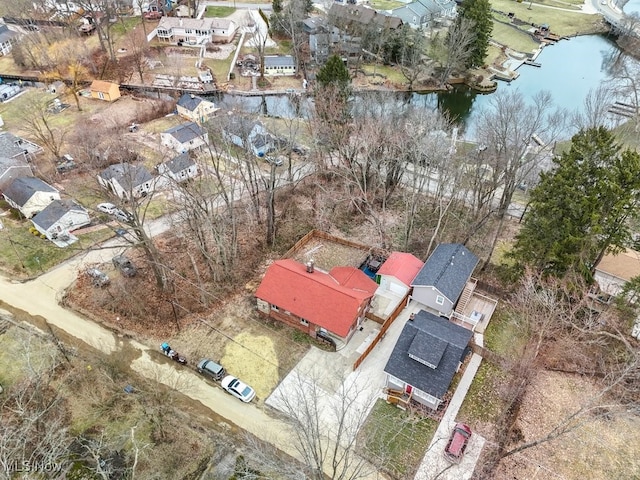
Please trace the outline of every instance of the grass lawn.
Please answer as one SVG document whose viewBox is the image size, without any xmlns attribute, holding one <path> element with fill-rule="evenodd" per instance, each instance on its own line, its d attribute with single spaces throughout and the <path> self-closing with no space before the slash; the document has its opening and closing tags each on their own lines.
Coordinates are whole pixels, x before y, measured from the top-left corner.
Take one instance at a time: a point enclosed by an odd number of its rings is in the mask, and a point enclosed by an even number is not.
<svg viewBox="0 0 640 480">
<path fill-rule="evenodd" d="M 414 473 L 436 431 L 438 423 L 434 420 L 413 415 L 379 399 L 374 406 L 361 432 L 364 455 L 372 459 L 373 464 L 377 464 L 380 459 L 384 460 L 384 469 L 389 471 L 395 478 L 404 478 Z"/>
<path fill-rule="evenodd" d="M 112 33 L 116 35 L 116 36 L 120 36 L 129 32 L 135 28 L 136 26 L 140 24 L 142 20 L 141 17 L 119 17 L 118 22 L 114 23 L 111 28 Z"/>
<path fill-rule="evenodd" d="M 580 33 L 593 33 L 597 31 L 603 31 L 604 26 L 602 22 L 602 17 L 598 15 L 591 15 L 547 8 L 543 6 L 533 5 L 530 6 L 529 2 L 518 3 L 511 0 L 491 0 L 491 7 L 496 10 L 504 12 L 513 12 L 518 19 L 524 22 L 538 24 L 538 25 L 546 23 L 550 25 L 552 33 L 562 36 L 570 36 Z"/>
<path fill-rule="evenodd" d="M 33 225 L 29 220 L 18 220 L 3 216 L 3 228 L 0 232 L 0 268 L 8 272 L 14 272 L 20 278 L 29 277 L 43 272 L 80 252 L 85 250 L 96 243 L 112 236 L 113 232 L 109 229 L 100 230 L 78 236 L 79 241 L 66 248 L 59 248 L 48 240 L 33 235 L 28 229 Z"/>
<path fill-rule="evenodd" d="M 401 2 L 392 0 L 371 0 L 370 5 L 373 8 L 377 10 L 390 10 L 404 6 L 406 4 Z"/>
<path fill-rule="evenodd" d="M 223 83 L 227 81 L 227 76 L 229 72 L 232 60 L 233 60 L 233 52 L 226 59 L 218 60 L 210 59 L 206 59 L 205 63 L 211 70 L 216 82 L 219 83 Z"/>
<path fill-rule="evenodd" d="M 507 376 L 502 369 L 485 360 L 481 364 L 471 386 L 459 411 L 458 418 L 463 421 L 472 425 L 480 423 L 493 423 L 498 417 L 503 409 L 503 403 L 500 391 L 497 387 L 501 384 L 506 381 Z"/>
<path fill-rule="evenodd" d="M 500 22 L 494 20 L 493 24 L 492 39 L 503 45 L 508 45 L 510 48 L 519 52 L 530 53 L 538 48 L 539 44 L 526 32 L 517 28 L 517 27 Z"/>
<path fill-rule="evenodd" d="M 393 84 L 402 85 L 407 82 L 406 78 L 402 74 L 399 69 L 384 65 L 379 65 L 369 64 L 367 65 L 362 65 L 361 68 L 366 74 L 371 75 L 375 74 L 383 76 L 385 80 L 389 80 Z M 372 75 L 371 80 L 375 79 Z"/>
<path fill-rule="evenodd" d="M 236 9 L 232 7 L 218 6 L 207 6 L 205 12 L 204 17 L 210 17 L 223 18 L 228 16 L 235 12 Z"/>
<path fill-rule="evenodd" d="M 493 315 L 484 335 L 484 343 L 486 348 L 499 355 L 505 357 L 513 357 L 520 354 L 527 340 L 527 332 L 518 320 L 503 304 L 499 304 Z"/>
</svg>

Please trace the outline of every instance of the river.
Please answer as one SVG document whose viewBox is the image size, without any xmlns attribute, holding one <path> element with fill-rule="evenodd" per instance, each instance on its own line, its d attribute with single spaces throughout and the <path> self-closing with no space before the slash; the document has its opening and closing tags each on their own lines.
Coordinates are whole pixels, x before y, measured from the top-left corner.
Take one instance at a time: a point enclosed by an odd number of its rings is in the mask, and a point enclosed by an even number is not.
<svg viewBox="0 0 640 480">
<path fill-rule="evenodd" d="M 586 35 L 561 41 L 543 49 L 537 60 L 541 67 L 523 65 L 518 69 L 519 77 L 510 83 L 499 82 L 498 90 L 507 89 L 518 89 L 529 99 L 542 90 L 549 91 L 557 107 L 564 109 L 571 113 L 582 109 L 584 100 L 590 91 L 609 81 L 610 77 L 607 67 L 608 60 L 618 49 L 613 40 L 601 35 Z M 463 87 L 447 93 L 414 93 L 409 95 L 392 93 L 400 101 L 432 109 L 438 106 L 449 113 L 463 129 L 467 128 L 468 137 L 471 133 L 475 114 L 490 101 L 492 94 L 480 94 Z M 281 117 L 307 116 L 312 105 L 306 99 L 298 100 L 287 95 L 280 96 L 246 97 L 224 94 L 216 99 L 223 108 L 241 110 Z M 567 129 L 567 137 L 574 133 Z"/>
</svg>

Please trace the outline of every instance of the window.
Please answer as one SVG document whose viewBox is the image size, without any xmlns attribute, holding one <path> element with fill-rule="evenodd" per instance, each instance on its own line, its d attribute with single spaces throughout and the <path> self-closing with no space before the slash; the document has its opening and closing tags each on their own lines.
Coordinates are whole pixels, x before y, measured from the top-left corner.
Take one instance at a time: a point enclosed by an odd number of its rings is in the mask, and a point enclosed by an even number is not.
<svg viewBox="0 0 640 480">
<path fill-rule="evenodd" d="M 271 305 L 271 308 L 272 310 L 277 312 L 278 310 L 279 312 L 279 308 L 275 305 Z"/>
<path fill-rule="evenodd" d="M 304 319 L 300 319 L 300 324 L 304 326 L 309 326 L 309 322 L 308 321 Z"/>
<path fill-rule="evenodd" d="M 439 295 L 437 296 L 436 297 L 436 303 L 439 305 L 443 305 L 445 300 L 443 296 Z"/>
</svg>

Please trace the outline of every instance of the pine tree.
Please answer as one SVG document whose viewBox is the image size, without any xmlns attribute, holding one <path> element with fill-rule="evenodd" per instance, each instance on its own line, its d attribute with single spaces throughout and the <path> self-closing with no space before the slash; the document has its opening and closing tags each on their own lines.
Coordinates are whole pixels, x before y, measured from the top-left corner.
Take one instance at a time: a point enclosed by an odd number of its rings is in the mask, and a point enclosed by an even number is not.
<svg viewBox="0 0 640 480">
<path fill-rule="evenodd" d="M 491 13 L 491 7 L 488 0 L 464 0 L 461 6 L 461 10 L 458 19 L 460 23 L 464 17 L 473 22 L 476 35 L 475 41 L 472 47 L 473 52 L 467 61 L 467 67 L 482 66 L 487 55 L 487 52 L 493 26 L 493 21 Z"/>
<path fill-rule="evenodd" d="M 532 190 L 529 211 L 525 217 L 523 227 L 517 236 L 511 255 L 521 267 L 526 265 L 549 275 L 561 276 L 571 271 L 580 273 L 590 280 L 597 264 L 608 251 L 619 251 L 631 243 L 630 221 L 640 216 L 637 208 L 640 203 L 640 156 L 637 152 L 629 150 L 622 151 L 621 146 L 616 143 L 613 134 L 604 127 L 597 127 L 581 131 L 573 137 L 570 150 L 553 160 L 556 166 L 551 172 L 543 173 L 539 185 Z"/>
<path fill-rule="evenodd" d="M 273 0 L 272 3 L 272 12 L 276 14 L 278 14 L 282 12 L 283 10 L 283 4 L 282 0 Z"/>
<path fill-rule="evenodd" d="M 316 80 L 320 86 L 325 87 L 332 84 L 342 88 L 347 88 L 349 85 L 351 80 L 349 72 L 343 61 L 339 56 L 334 54 L 330 57 L 322 68 L 321 67 L 316 76 Z"/>
</svg>

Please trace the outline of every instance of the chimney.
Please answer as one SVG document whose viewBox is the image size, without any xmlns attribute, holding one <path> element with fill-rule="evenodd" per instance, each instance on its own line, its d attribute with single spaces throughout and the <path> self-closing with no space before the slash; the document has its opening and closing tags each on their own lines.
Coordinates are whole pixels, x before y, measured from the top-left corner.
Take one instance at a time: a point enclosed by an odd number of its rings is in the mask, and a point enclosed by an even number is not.
<svg viewBox="0 0 640 480">
<path fill-rule="evenodd" d="M 194 94 L 190 94 L 190 98 L 193 99 L 195 99 L 195 95 Z"/>
<path fill-rule="evenodd" d="M 307 273 L 313 273 L 314 271 L 314 262 L 315 261 L 311 260 L 306 263 L 306 269 Z"/>
</svg>

